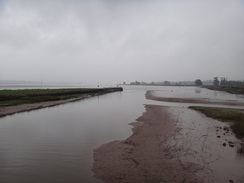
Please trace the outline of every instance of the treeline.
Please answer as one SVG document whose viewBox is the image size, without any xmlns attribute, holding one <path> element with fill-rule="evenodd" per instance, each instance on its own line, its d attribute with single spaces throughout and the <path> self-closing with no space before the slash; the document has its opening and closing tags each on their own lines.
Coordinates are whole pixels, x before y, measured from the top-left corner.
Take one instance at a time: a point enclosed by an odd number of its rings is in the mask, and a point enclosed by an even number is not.
<svg viewBox="0 0 244 183">
<path fill-rule="evenodd" d="M 212 80 L 208 80 L 202 81 L 199 79 L 194 80 L 196 81 L 186 81 L 172 82 L 168 81 L 158 82 L 147 82 L 149 83 L 142 81 L 141 82 L 137 81 L 131 82 L 130 85 L 144 85 L 161 86 L 201 86 L 205 85 L 209 86 L 213 85 L 216 86 L 220 86 L 237 87 L 244 87 L 244 80 L 242 81 L 236 81 L 232 80 L 228 81 L 227 78 L 220 77 L 222 78 L 219 81 L 218 77 L 214 77 L 214 79 Z M 125 81 L 124 84 L 126 84 Z"/>
<path fill-rule="evenodd" d="M 199 79 L 195 80 L 197 81 L 186 81 L 172 82 L 168 81 L 158 82 L 147 82 L 149 83 L 142 81 L 143 82 L 135 81 L 130 83 L 130 85 L 144 85 L 161 86 L 186 86 L 203 85 L 211 85 L 213 84 L 213 80 L 210 80 L 202 81 Z M 199 84 L 199 80 L 200 82 L 202 84 Z M 125 85 L 125 82 L 124 83 Z"/>
<path fill-rule="evenodd" d="M 221 86 L 237 87 L 244 87 L 244 80 L 242 81 L 236 81 L 232 80 L 228 81 L 227 78 L 221 77 L 220 82 L 218 78 L 219 77 L 214 77 L 213 84 L 213 85 L 218 86 L 220 85 Z"/>
<path fill-rule="evenodd" d="M 117 88 L 79 88 L 59 89 L 34 89 L 14 90 L 0 90 L 0 107 L 7 106 L 25 104 L 29 103 L 33 103 L 49 101 L 65 100 L 66 99 L 76 98 L 88 95 L 92 96 L 97 95 L 101 95 L 107 93 L 121 91 L 123 91 L 123 88 L 119 87 L 115 87 Z"/>
<path fill-rule="evenodd" d="M 130 85 L 145 85 L 160 86 L 179 86 L 190 85 L 194 85 L 194 82 L 191 81 L 177 82 L 163 81 L 165 82 L 149 82 L 149 83 L 142 81 L 143 82 L 136 81 L 135 82 L 131 82 Z"/>
</svg>

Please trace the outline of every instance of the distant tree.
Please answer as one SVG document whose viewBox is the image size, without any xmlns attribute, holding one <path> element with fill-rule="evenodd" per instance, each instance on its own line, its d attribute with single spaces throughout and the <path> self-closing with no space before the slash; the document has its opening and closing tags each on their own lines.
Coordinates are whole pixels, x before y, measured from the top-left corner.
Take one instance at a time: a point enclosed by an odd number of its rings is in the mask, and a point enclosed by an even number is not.
<svg viewBox="0 0 244 183">
<path fill-rule="evenodd" d="M 131 82 L 130 85 L 141 85 L 141 83 L 137 81 L 133 82 Z"/>
<path fill-rule="evenodd" d="M 183 84 L 180 82 L 176 82 L 175 85 L 177 86 L 181 86 Z"/>
<path fill-rule="evenodd" d="M 203 85 L 201 80 L 200 79 L 196 79 L 195 81 L 195 85 L 198 86 L 202 86 Z"/>
<path fill-rule="evenodd" d="M 220 85 L 219 84 L 219 82 L 218 77 L 214 77 L 213 85 L 214 84 L 216 86 Z"/>
<path fill-rule="evenodd" d="M 137 81 L 135 81 L 135 85 L 141 85 L 141 83 Z"/>
<path fill-rule="evenodd" d="M 168 86 L 172 84 L 168 81 L 164 81 L 164 85 Z"/>
<path fill-rule="evenodd" d="M 227 82 L 227 78 L 221 77 L 220 85 L 222 86 L 226 86 L 228 83 Z"/>
</svg>

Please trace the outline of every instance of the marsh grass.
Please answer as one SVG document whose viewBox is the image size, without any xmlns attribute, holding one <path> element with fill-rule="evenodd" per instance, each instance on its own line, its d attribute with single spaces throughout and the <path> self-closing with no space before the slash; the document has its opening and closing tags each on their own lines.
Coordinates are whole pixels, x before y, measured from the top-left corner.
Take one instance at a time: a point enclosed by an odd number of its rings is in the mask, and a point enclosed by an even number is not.
<svg viewBox="0 0 244 183">
<path fill-rule="evenodd" d="M 233 122 L 233 123 L 231 126 L 232 129 L 238 138 L 243 138 L 244 136 L 244 110 L 238 109 L 221 108 L 209 107 L 204 107 L 192 106 L 188 108 L 190 108 L 201 112 L 207 116 L 218 120 L 228 122 L 226 121 Z"/>
<path fill-rule="evenodd" d="M 238 150 L 239 153 L 244 154 L 244 143 L 242 143 L 240 148 Z"/>
<path fill-rule="evenodd" d="M 244 87 L 239 87 L 225 86 L 221 86 L 207 85 L 209 86 L 204 86 L 202 87 L 207 88 L 211 90 L 214 90 L 226 92 L 234 94 L 244 94 Z"/>
<path fill-rule="evenodd" d="M 86 89 L 80 88 L 77 88 L 73 89 L 36 89 L 16 90 L 0 90 L 0 107 L 17 105 L 29 103 L 34 103 L 46 101 L 51 101 L 67 99 L 72 98 L 79 97 L 85 94 L 90 94 L 98 92 L 102 92 L 102 89 L 90 89 L 84 88 Z"/>
<path fill-rule="evenodd" d="M 226 121 L 233 122 L 233 124 L 231 126 L 232 131 L 234 132 L 237 138 L 243 139 L 244 137 L 244 110 L 238 109 L 219 108 L 211 107 L 205 107 L 191 106 L 190 109 L 193 109 L 201 112 L 207 116 L 221 121 Z M 242 143 L 240 148 L 238 150 L 239 153 L 244 154 L 244 144 Z"/>
</svg>

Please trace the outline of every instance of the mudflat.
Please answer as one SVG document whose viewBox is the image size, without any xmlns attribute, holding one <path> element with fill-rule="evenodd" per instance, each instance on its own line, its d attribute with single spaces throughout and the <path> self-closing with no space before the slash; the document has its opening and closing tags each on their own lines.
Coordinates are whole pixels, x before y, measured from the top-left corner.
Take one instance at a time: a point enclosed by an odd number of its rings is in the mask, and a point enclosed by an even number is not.
<svg viewBox="0 0 244 183">
<path fill-rule="evenodd" d="M 244 160 L 243 156 L 238 154 L 237 150 L 241 143 L 241 140 L 236 138 L 230 129 L 230 123 L 224 123 L 207 117 L 186 107 L 170 107 L 154 105 L 145 105 L 145 112 L 134 122 L 130 123 L 133 127 L 131 136 L 124 140 L 110 142 L 99 147 L 94 150 L 94 164 L 92 170 L 94 173 L 95 177 L 107 183 L 117 182 L 122 183 L 128 183 L 132 182 L 137 183 L 171 183 L 169 182 L 180 183 L 184 182 L 191 183 L 207 183 L 212 182 L 217 183 L 228 182 L 243 183 L 244 177 Z M 147 99 L 159 100 L 153 96 L 148 91 L 146 95 Z"/>
<path fill-rule="evenodd" d="M 114 141 L 104 145 L 94 150 L 94 165 L 92 170 L 95 174 L 95 177 L 107 183 L 114 182 L 128 183 L 135 182 L 133 183 L 152 182 L 158 183 L 173 182 L 181 182 L 196 183 L 201 181 L 196 173 L 204 168 L 201 166 L 194 163 L 182 163 L 172 151 L 171 147 L 168 143 L 169 139 L 175 138 L 175 134 L 179 130 L 176 126 L 176 122 L 169 117 L 166 107 L 150 105 L 145 105 L 146 112 L 134 122 L 130 124 L 134 127 L 132 128 L 133 134 L 128 139 L 121 141 Z"/>
</svg>

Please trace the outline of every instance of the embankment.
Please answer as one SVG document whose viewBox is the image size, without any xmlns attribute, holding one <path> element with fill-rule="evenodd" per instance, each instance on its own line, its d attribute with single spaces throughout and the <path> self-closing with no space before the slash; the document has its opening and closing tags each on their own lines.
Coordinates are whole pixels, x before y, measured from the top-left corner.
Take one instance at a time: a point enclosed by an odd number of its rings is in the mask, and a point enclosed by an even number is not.
<svg viewBox="0 0 244 183">
<path fill-rule="evenodd" d="M 22 112 L 34 110 L 42 108 L 54 106 L 66 103 L 84 99 L 89 97 L 101 95 L 114 92 L 123 91 L 123 88 L 119 87 L 115 87 L 117 88 L 111 88 L 89 89 L 55 89 L 55 93 L 53 90 L 20 90 L 2 91 L 2 99 L 0 95 L 0 117 Z M 8 94 L 4 93 L 8 92 Z M 7 105 L 10 104 L 12 105 Z"/>
</svg>

